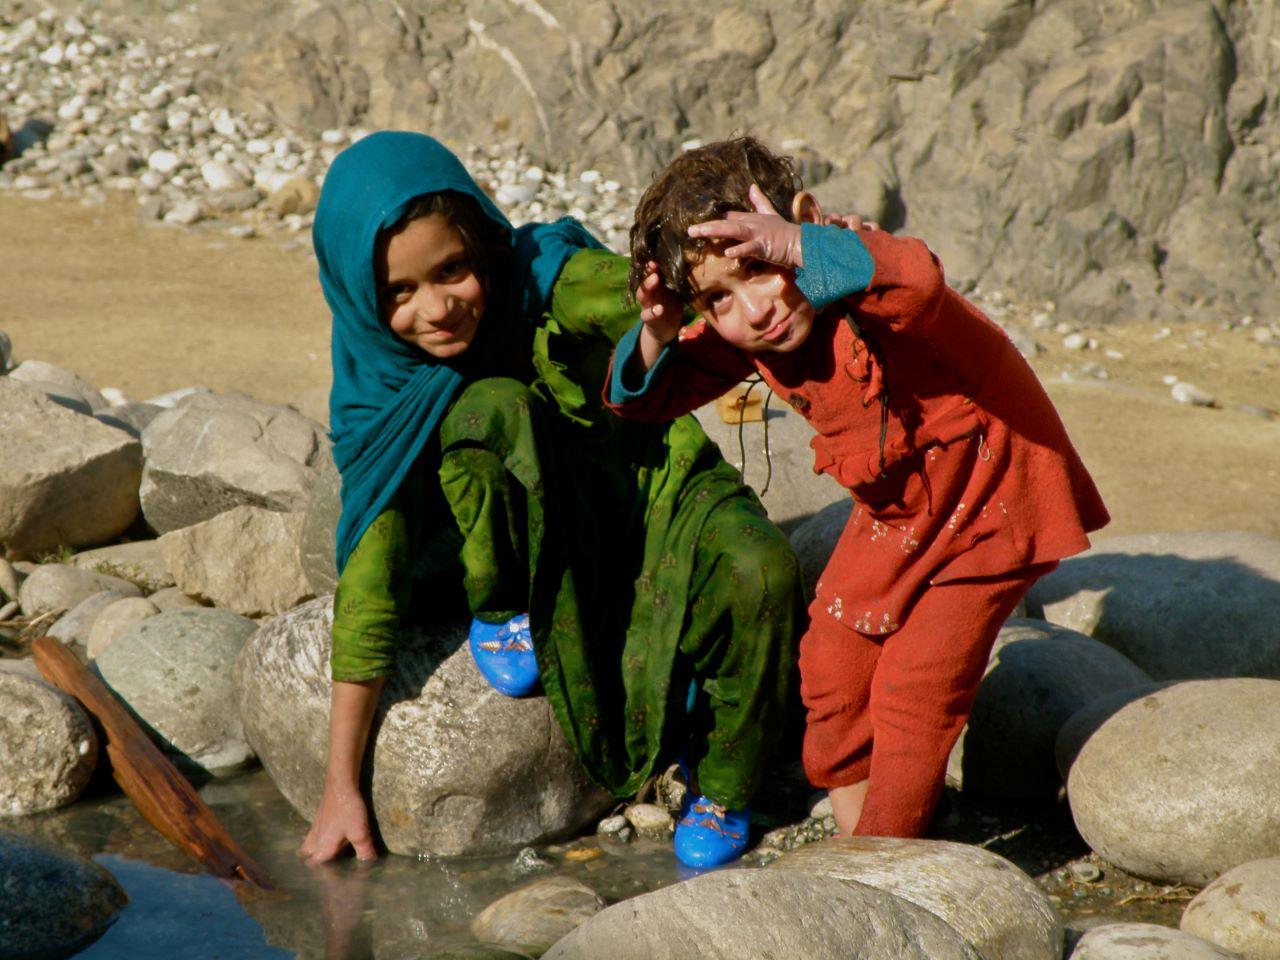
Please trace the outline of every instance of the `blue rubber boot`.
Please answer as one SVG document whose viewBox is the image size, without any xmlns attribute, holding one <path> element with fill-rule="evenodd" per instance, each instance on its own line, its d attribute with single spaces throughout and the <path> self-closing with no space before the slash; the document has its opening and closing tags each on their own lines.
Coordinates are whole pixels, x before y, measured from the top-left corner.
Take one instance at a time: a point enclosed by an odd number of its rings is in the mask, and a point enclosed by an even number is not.
<svg viewBox="0 0 1280 960">
<path fill-rule="evenodd" d="M 469 646 L 479 671 L 495 689 L 507 696 L 517 698 L 529 695 L 538 685 L 539 675 L 527 614 L 521 614 L 504 623 L 495 624 L 473 619 L 469 634 Z"/>
<path fill-rule="evenodd" d="M 729 810 L 703 795 L 693 797 L 691 791 L 686 796 L 681 817 L 675 828 L 674 847 L 677 858 L 684 865 L 701 870 L 721 866 L 740 858 L 747 848 L 749 839 L 749 809 Z"/>
</svg>

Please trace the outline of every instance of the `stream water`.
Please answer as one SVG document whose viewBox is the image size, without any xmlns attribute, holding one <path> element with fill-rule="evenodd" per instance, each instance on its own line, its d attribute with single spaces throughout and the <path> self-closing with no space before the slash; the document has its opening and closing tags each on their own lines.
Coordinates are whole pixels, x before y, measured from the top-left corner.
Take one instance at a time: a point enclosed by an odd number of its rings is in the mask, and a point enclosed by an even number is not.
<svg viewBox="0 0 1280 960">
<path fill-rule="evenodd" d="M 261 768 L 234 778 L 208 782 L 200 791 L 205 802 L 283 892 L 278 896 L 237 896 L 231 886 L 206 874 L 152 829 L 100 771 L 86 798 L 58 811 L 4 821 L 4 827 L 95 858 L 115 875 L 132 899 L 106 934 L 76 956 L 85 960 L 271 960 L 293 957 L 338 960 L 441 960 L 464 957 L 495 958 L 509 954 L 483 952 L 468 928 L 473 917 L 492 902 L 535 878 L 517 870 L 515 856 L 443 860 L 389 855 L 366 867 L 348 859 L 324 868 L 310 869 L 294 854 L 307 828 Z M 980 845 L 1002 855 L 1036 878 L 1068 922 L 1068 943 L 1084 929 L 1104 922 L 1139 921 L 1175 926 L 1191 891 L 1145 883 L 1092 856 L 1074 830 L 1065 803 L 976 804 L 949 790 L 932 836 Z M 548 868 L 537 877 L 559 873 L 580 879 L 611 903 L 681 880 L 670 842 L 636 839 L 628 845 L 611 838 L 591 836 L 540 849 Z M 1086 873 L 1067 868 L 1087 860 L 1096 868 Z"/>
<path fill-rule="evenodd" d="M 156 833 L 120 793 L 105 789 L 60 811 L 6 821 L 4 827 L 92 857 L 115 875 L 131 900 L 105 935 L 76 956 L 84 960 L 274 960 L 292 957 L 343 960 L 430 958 L 477 945 L 467 925 L 487 904 L 534 878 L 516 873 L 513 856 L 449 860 L 388 856 L 367 867 L 346 859 L 326 868 L 310 869 L 294 855 L 307 827 L 278 792 L 265 772 L 259 770 L 230 779 L 209 782 L 200 795 L 234 836 L 283 891 L 279 897 L 237 897 L 230 885 L 198 871 L 197 865 Z M 672 883 L 679 878 L 670 842 L 638 840 L 626 845 L 608 838 L 591 838 L 541 849 L 554 865 L 538 877 L 558 872 L 575 876 L 611 902 Z"/>
</svg>

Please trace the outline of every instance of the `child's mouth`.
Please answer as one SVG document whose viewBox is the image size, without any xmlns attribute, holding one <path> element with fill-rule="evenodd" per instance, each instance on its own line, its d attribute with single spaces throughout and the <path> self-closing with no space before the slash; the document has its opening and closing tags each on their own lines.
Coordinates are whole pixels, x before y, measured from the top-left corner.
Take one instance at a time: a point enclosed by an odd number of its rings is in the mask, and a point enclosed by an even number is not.
<svg viewBox="0 0 1280 960">
<path fill-rule="evenodd" d="M 767 342 L 773 343 L 785 337 L 789 331 L 791 324 L 791 317 L 788 315 L 761 334 L 761 339 Z"/>
</svg>

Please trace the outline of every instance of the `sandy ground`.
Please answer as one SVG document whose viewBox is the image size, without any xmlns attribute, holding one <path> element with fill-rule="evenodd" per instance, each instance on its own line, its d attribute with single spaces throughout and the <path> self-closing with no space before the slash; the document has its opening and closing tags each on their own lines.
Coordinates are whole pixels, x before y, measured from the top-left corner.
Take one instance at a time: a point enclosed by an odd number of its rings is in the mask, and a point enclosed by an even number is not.
<svg viewBox="0 0 1280 960">
<path fill-rule="evenodd" d="M 310 256 L 275 239 L 233 240 L 215 230 L 190 230 L 138 223 L 128 205 L 87 206 L 65 201 L 38 202 L 0 195 L 0 328 L 11 336 L 16 357 L 41 359 L 73 370 L 97 387 L 114 386 L 139 399 L 195 383 L 293 406 L 323 421 L 329 383 L 327 314 Z M 1103 536 L 1162 531 L 1242 529 L 1280 536 L 1280 421 L 1240 407 L 1280 411 L 1280 345 L 1256 343 L 1248 330 L 1225 331 L 1216 326 L 1176 328 L 1166 337 L 1152 326 L 1134 323 L 1095 331 L 1099 350 L 1067 351 L 1057 333 L 1036 332 L 1046 349 L 1035 362 L 1115 518 Z M 1161 378 L 1172 373 L 1216 395 L 1219 409 L 1190 408 L 1174 402 Z M 1080 371 L 1087 363 L 1106 367 L 1106 381 Z M 1124 355 L 1120 360 L 1103 354 L 1107 348 Z"/>
</svg>

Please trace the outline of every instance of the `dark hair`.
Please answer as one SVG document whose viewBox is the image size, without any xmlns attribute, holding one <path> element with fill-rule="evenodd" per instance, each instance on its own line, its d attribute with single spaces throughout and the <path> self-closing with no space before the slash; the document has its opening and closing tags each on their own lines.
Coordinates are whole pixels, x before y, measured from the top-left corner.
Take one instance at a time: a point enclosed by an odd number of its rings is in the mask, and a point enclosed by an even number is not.
<svg viewBox="0 0 1280 960">
<path fill-rule="evenodd" d="M 487 298 L 491 296 L 492 279 L 504 272 L 511 250 L 511 235 L 508 229 L 488 216 L 475 198 L 464 193 L 446 190 L 421 195 L 409 201 L 403 212 L 394 223 L 380 231 L 378 239 L 381 244 L 405 228 L 410 222 L 437 214 L 443 216 L 459 233 L 471 267 L 479 280 Z"/>
<path fill-rule="evenodd" d="M 631 256 L 630 287 L 633 296 L 645 274 L 645 263 L 656 261 L 664 285 L 687 302 L 695 295 L 688 272 L 714 240 L 688 237 L 688 227 L 710 220 L 721 219 L 731 210 L 752 210 L 747 193 L 752 183 L 757 184 L 781 215 L 790 219 L 792 199 L 803 187 L 790 157 L 777 156 L 753 136 L 715 142 L 683 153 L 657 174 L 639 201 L 630 235 Z"/>
</svg>

